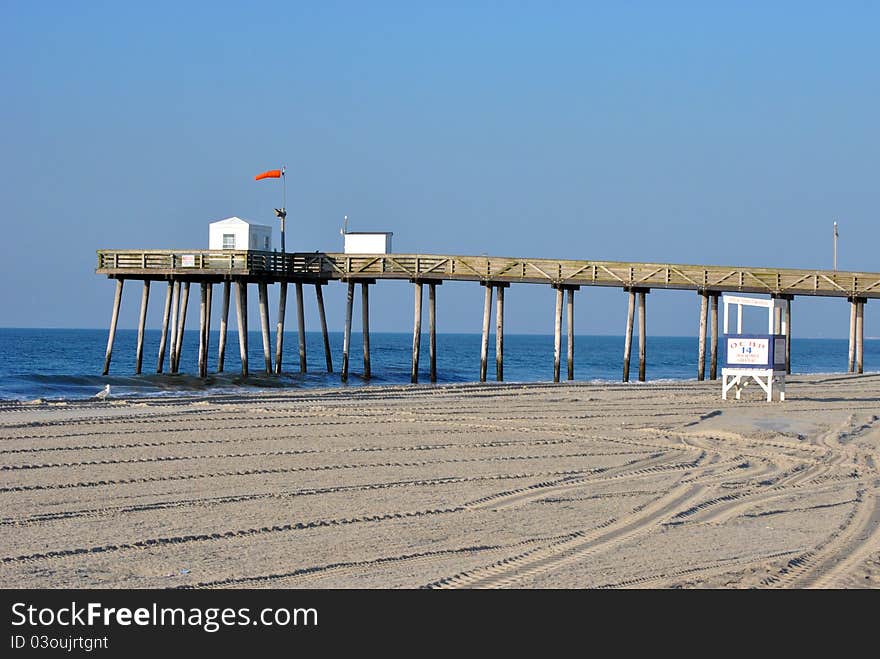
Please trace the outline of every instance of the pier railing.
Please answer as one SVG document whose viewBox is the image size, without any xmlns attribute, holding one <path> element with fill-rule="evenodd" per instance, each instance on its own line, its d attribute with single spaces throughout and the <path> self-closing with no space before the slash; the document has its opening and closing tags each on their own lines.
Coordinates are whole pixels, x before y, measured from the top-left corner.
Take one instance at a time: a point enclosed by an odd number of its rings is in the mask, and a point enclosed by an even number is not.
<svg viewBox="0 0 880 659">
<path fill-rule="evenodd" d="M 315 252 L 280 253 L 276 252 L 219 250 L 99 250 L 96 272 L 113 277 L 155 278 L 182 277 L 259 277 L 272 280 L 361 279 L 460 280 L 464 281 L 546 283 L 557 285 L 585 285 L 630 288 L 658 288 L 761 293 L 779 295 L 805 295 L 880 298 L 880 273 L 770 268 L 542 259 L 523 259 L 500 257 L 404 254 L 361 255 Z"/>
</svg>

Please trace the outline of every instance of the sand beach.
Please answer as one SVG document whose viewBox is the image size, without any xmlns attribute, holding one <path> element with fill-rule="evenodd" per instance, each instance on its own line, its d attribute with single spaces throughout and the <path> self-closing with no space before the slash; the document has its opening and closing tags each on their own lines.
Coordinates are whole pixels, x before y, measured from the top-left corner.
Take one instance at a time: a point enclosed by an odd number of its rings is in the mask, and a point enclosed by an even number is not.
<svg viewBox="0 0 880 659">
<path fill-rule="evenodd" d="M 364 387 L 355 389 L 287 390 L 231 396 L 145 398 L 124 400 L 6 403 L 0 409 L 0 586 L 31 588 L 202 588 L 235 587 L 278 588 L 872 588 L 880 585 L 880 375 L 806 375 L 789 378 L 786 403 L 766 403 L 754 387 L 739 401 L 721 401 L 719 382 L 659 382 L 643 384 L 518 384 Z"/>
</svg>

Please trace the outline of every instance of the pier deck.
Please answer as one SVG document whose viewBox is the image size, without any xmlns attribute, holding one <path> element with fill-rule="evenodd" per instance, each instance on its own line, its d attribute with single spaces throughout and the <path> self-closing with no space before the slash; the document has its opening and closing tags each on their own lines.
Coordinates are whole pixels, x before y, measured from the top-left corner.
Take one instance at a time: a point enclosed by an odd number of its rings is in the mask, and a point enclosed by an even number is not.
<svg viewBox="0 0 880 659">
<path fill-rule="evenodd" d="M 357 255 L 334 253 L 286 253 L 253 251 L 167 250 L 99 250 L 96 272 L 114 278 L 165 280 L 171 278 L 220 281 L 242 278 L 267 281 L 293 281 L 383 279 L 421 280 L 425 282 L 450 280 L 516 283 L 538 283 L 568 286 L 605 286 L 625 288 L 655 288 L 785 295 L 806 295 L 857 298 L 880 298 L 880 273 L 801 269 L 546 259 L 527 259 L 500 257 L 416 254 Z"/>
</svg>

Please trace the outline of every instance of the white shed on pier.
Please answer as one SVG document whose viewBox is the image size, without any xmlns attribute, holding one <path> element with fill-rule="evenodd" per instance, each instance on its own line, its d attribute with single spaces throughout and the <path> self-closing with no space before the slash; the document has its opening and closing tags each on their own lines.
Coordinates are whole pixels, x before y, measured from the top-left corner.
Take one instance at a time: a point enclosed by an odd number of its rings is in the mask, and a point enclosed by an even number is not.
<svg viewBox="0 0 880 659">
<path fill-rule="evenodd" d="M 348 232 L 343 234 L 344 238 L 344 253 L 349 254 L 380 254 L 391 253 L 392 249 L 392 232 Z"/>
<path fill-rule="evenodd" d="M 346 254 L 386 254 L 392 252 L 392 232 L 349 232 L 348 227 L 349 218 L 345 215 L 342 229 L 340 232 L 343 237 L 343 252 Z"/>
<path fill-rule="evenodd" d="M 231 217 L 226 219 L 210 223 L 209 228 L 209 250 L 249 250 L 272 251 L 272 227 L 267 225 L 255 224 L 237 217 Z"/>
</svg>

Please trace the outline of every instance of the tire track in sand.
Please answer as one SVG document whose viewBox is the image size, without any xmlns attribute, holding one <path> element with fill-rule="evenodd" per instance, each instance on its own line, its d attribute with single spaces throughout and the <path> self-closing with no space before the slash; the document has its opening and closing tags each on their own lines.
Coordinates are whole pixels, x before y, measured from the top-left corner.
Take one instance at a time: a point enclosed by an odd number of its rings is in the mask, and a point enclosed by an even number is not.
<svg viewBox="0 0 880 659">
<path fill-rule="evenodd" d="M 653 529 L 674 510 L 699 496 L 703 488 L 699 483 L 679 484 L 667 493 L 637 508 L 620 519 L 611 518 L 592 530 L 574 532 L 573 537 L 523 552 L 483 567 L 449 576 L 427 584 L 424 588 L 495 588 L 509 586 L 520 580 L 563 565 L 581 560 L 586 556 L 648 532 Z"/>
<path fill-rule="evenodd" d="M 93 517 L 189 507 L 219 505 L 269 499 L 286 499 L 299 497 L 394 488 L 418 487 L 453 484 L 546 478 L 581 476 L 586 472 L 580 470 L 562 470 L 558 471 L 530 472 L 467 477 L 454 476 L 349 485 L 331 486 L 320 488 L 302 488 L 298 490 L 184 499 L 122 506 L 57 511 L 17 517 L 7 517 L 0 520 L 0 525 L 22 526 L 52 521 L 70 519 L 81 517 Z"/>
<path fill-rule="evenodd" d="M 60 558 L 64 559 L 85 554 L 98 554 L 148 549 L 177 544 L 212 542 L 241 538 L 327 527 L 380 522 L 409 518 L 418 518 L 458 513 L 466 509 L 461 506 L 358 516 L 348 518 L 322 519 L 278 525 L 231 530 L 220 532 L 158 537 L 124 543 L 62 549 L 0 558 L 0 564 L 26 563 L 40 560 Z"/>
<path fill-rule="evenodd" d="M 835 531 L 819 544 L 812 548 L 799 554 L 780 569 L 777 574 L 762 580 L 761 585 L 765 586 L 794 588 L 827 587 L 835 580 L 859 564 L 861 557 L 877 549 L 878 537 L 878 525 L 880 525 L 880 500 L 875 486 L 871 488 L 860 488 L 857 493 L 855 505 L 842 524 Z"/>
<path fill-rule="evenodd" d="M 374 468 L 397 468 L 430 466 L 444 464 L 485 463 L 536 460 L 596 457 L 594 453 L 586 453 L 529 455 L 523 456 L 490 456 L 479 458 L 454 458 L 408 462 L 389 462 L 354 464 L 340 464 L 264 469 L 236 470 L 208 473 L 182 474 L 122 479 L 107 479 L 95 481 L 85 481 L 70 483 L 19 485 L 0 487 L 0 493 L 94 487 L 112 485 L 194 480 L 205 478 L 212 478 L 306 472 L 319 472 L 339 470 L 350 470 Z M 599 467 L 591 471 L 599 471 L 607 468 Z"/>
</svg>

